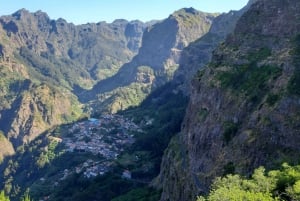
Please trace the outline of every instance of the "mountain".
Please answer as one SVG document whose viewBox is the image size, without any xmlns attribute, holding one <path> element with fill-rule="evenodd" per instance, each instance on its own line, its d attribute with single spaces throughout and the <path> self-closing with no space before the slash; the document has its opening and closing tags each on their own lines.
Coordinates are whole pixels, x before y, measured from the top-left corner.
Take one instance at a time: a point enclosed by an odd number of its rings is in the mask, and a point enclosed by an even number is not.
<svg viewBox="0 0 300 201">
<path fill-rule="evenodd" d="M 106 111 L 114 113 L 120 110 L 125 109 L 133 105 L 138 105 L 154 89 L 173 79 L 174 72 L 177 70 L 182 50 L 190 43 L 207 33 L 211 25 L 212 21 L 216 15 L 201 12 L 191 8 L 185 8 L 175 12 L 166 19 L 153 25 L 146 29 L 143 35 L 142 44 L 138 54 L 128 63 L 121 67 L 118 73 L 111 77 L 98 83 L 89 91 L 82 92 L 83 101 L 95 100 L 95 96 L 99 96 L 96 105 L 92 102 L 93 107 L 100 109 L 100 112 Z"/>
<path fill-rule="evenodd" d="M 173 138 L 164 156 L 158 181 L 162 186 L 163 191 L 161 200 L 194 200 L 197 195 L 208 192 L 209 186 L 215 177 L 233 173 L 248 175 L 256 168 L 263 165 L 267 168 L 279 167 L 282 162 L 299 163 L 299 120 L 300 116 L 299 91 L 300 84 L 299 79 L 300 18 L 298 13 L 300 4 L 298 0 L 258 0 L 244 13 L 238 21 L 233 32 L 214 52 L 210 63 L 197 73 L 193 80 L 192 85 L 190 100 L 180 134 Z"/>
<path fill-rule="evenodd" d="M 156 106 L 163 116 L 154 121 L 157 125 L 167 124 L 162 128 L 153 126 L 148 132 L 155 132 L 137 141 L 148 145 L 149 150 L 154 152 L 149 175 L 157 174 L 163 150 L 166 146 L 170 138 L 179 128 L 186 105 L 186 97 L 181 95 L 173 84 L 162 86 L 172 80 L 174 73 L 177 69 L 181 52 L 191 42 L 207 33 L 216 15 L 201 12 L 191 8 L 186 8 L 178 11 L 169 16 L 166 20 L 147 23 L 136 21 L 117 20 L 112 23 L 100 22 L 96 24 L 86 24 L 76 26 L 62 19 L 52 20 L 42 11 L 31 13 L 24 9 L 18 11 L 12 15 L 0 17 L 0 101 L 0 161 L 3 162 L 0 167 L 5 173 L 1 179 L 2 185 L 6 191 L 12 193 L 15 200 L 26 188 L 32 185 L 38 175 L 53 171 L 35 166 L 46 161 L 44 153 L 50 140 L 46 137 L 56 131 L 59 125 L 71 123 L 87 117 L 90 112 L 106 111 L 114 112 L 140 103 L 154 89 L 158 89 L 161 85 L 164 92 L 162 98 L 158 92 L 145 101 L 141 108 L 145 108 L 146 114 L 153 118 L 153 111 Z M 24 181 L 24 167 L 28 167 L 29 160 L 33 162 L 32 166 L 38 174 L 27 173 L 28 177 Z M 146 141 L 153 138 L 157 142 L 152 144 Z M 176 101 L 165 101 L 172 96 Z M 153 146 L 160 146 L 158 150 L 153 151 Z M 156 130 L 160 132 L 161 136 L 154 135 Z M 18 188 L 20 182 L 25 185 Z M 154 104 L 147 104 L 155 99 Z M 175 115 L 170 120 L 169 115 Z M 47 157 L 52 158 L 52 152 Z M 160 114 L 155 113 L 155 118 Z M 169 110 L 173 106 L 177 108 Z"/>
<path fill-rule="evenodd" d="M 224 13 L 216 17 L 213 21 L 212 25 L 207 33 L 190 44 L 185 48 L 181 55 L 179 63 L 180 65 L 174 76 L 174 81 L 181 85 L 181 90 L 188 94 L 190 93 L 191 85 L 190 87 L 191 81 L 194 75 L 211 60 L 213 50 L 222 42 L 223 42 L 228 35 L 232 33 L 235 27 L 237 20 L 241 17 L 243 13 L 247 11 L 248 9 L 256 0 L 252 0 L 254 1 L 249 1 L 245 7 L 238 11 L 231 11 L 227 13 Z"/>
<path fill-rule="evenodd" d="M 23 9 L 18 11 L 10 16 L 2 16 L 0 22 L 7 39 L 1 43 L 5 46 L 8 56 L 12 56 L 13 51 L 19 50 L 21 55 L 25 62 L 30 64 L 37 69 L 41 64 L 49 62 L 58 67 L 55 73 L 55 77 L 60 84 L 67 85 L 77 84 L 82 87 L 90 87 L 93 80 L 98 81 L 112 75 L 125 63 L 129 61 L 137 53 L 141 43 L 143 32 L 147 25 L 138 21 L 129 22 L 125 20 L 116 20 L 110 24 L 105 22 L 93 23 L 75 26 L 74 24 L 68 23 L 63 19 L 51 20 L 46 13 L 39 11 L 30 14 L 27 10 Z M 29 56 L 39 57 L 41 63 L 37 63 L 32 59 L 28 59 Z M 47 77 L 47 70 L 51 72 L 50 66 L 41 73 Z M 78 78 L 73 80 L 74 73 Z M 59 79 L 66 79 L 66 83 Z M 68 68 L 68 71 L 62 67 Z"/>
<path fill-rule="evenodd" d="M 51 20 L 46 13 L 39 11 L 31 13 L 24 9 L 18 11 L 11 15 L 0 17 L 0 46 L 2 82 L 3 93 L 1 95 L 0 121 L 2 126 L 0 127 L 7 139 L 16 148 L 20 145 L 35 138 L 41 133 L 54 126 L 84 117 L 84 113 L 104 111 L 113 112 L 138 104 L 155 88 L 172 79 L 174 72 L 177 68 L 180 55 L 183 48 L 207 32 L 215 15 L 200 12 L 192 8 L 185 8 L 174 13 L 168 18 L 160 22 L 155 21 L 147 23 L 136 21 L 116 20 L 112 23 L 103 22 L 86 24 L 76 26 L 62 19 Z"/>
<path fill-rule="evenodd" d="M 115 74 L 123 64 L 131 60 L 133 56 L 137 54 L 145 28 L 153 23 L 147 24 L 137 21 L 116 20 L 112 23 L 100 22 L 96 24 L 86 24 L 76 26 L 62 19 L 52 20 L 44 13 L 40 11 L 31 13 L 23 9 L 11 15 L 0 17 L 0 54 L 1 92 L 0 97 L 1 101 L 0 108 L 0 129 L 4 134 L 1 143 L 9 148 L 1 153 L 8 155 L 12 154 L 17 147 L 32 140 L 45 131 L 56 125 L 77 120 L 85 115 L 83 106 L 73 92 L 77 87 L 90 88 L 97 82 Z M 4 157 L 0 153 L 0 158 Z"/>
</svg>

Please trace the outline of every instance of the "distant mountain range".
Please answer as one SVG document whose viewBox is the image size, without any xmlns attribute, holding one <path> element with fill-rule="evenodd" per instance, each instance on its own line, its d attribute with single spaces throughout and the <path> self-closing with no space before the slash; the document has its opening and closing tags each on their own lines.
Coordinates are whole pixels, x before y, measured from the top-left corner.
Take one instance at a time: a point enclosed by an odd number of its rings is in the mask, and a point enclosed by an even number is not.
<svg viewBox="0 0 300 201">
<path fill-rule="evenodd" d="M 41 148 L 46 142 L 43 133 L 56 135 L 58 131 L 52 129 L 56 126 L 74 122 L 92 115 L 120 112 L 146 128 L 147 132 L 137 140 L 137 144 L 127 153 L 135 149 L 144 154 L 151 165 L 139 169 L 139 175 L 143 175 L 149 179 L 149 171 L 159 175 L 151 182 L 151 186 L 157 189 L 155 196 L 162 191 L 160 201 L 196 200 L 198 195 L 208 193 L 212 182 L 216 177 L 230 174 L 251 175 L 254 169 L 263 166 L 268 169 L 277 168 L 284 162 L 299 164 L 300 76 L 299 67 L 300 43 L 300 20 L 299 16 L 300 4 L 298 0 L 250 0 L 247 6 L 239 11 L 232 11 L 220 15 L 201 12 L 191 8 L 184 8 L 173 13 L 165 20 L 144 23 L 137 21 L 116 20 L 112 23 L 101 22 L 76 26 L 62 19 L 52 20 L 44 12 L 31 13 L 23 9 L 11 15 L 0 17 L 0 158 L 3 162 L 0 169 L 7 172 L 1 178 L 3 185 L 16 195 L 23 191 L 38 179 L 28 173 L 17 170 L 19 164 L 26 165 L 23 156 L 30 157 L 35 161 L 37 152 L 48 148 Z M 25 178 L 26 173 L 31 180 L 27 185 L 20 187 L 9 177 Z M 128 198 L 135 193 L 140 194 L 138 190 L 127 194 Z M 43 169 L 50 178 L 51 170 Z"/>
<path fill-rule="evenodd" d="M 113 113 L 130 106 L 137 105 L 154 89 L 173 79 L 173 74 L 177 70 L 180 56 L 183 49 L 189 44 L 206 33 L 210 27 L 215 15 L 203 13 L 192 8 L 179 10 L 163 21 L 155 21 L 148 23 L 136 21 L 117 20 L 110 24 L 103 22 L 75 26 L 62 19 L 52 20 L 44 13 L 40 11 L 31 13 L 24 9 L 18 11 L 12 15 L 0 17 L 0 66 L 1 80 L 0 129 L 3 133 L 4 138 L 3 145 L 7 144 L 7 148 L 1 155 L 13 154 L 15 149 L 24 143 L 29 142 L 48 129 L 56 125 L 77 120 L 91 113 L 108 112 Z"/>
</svg>

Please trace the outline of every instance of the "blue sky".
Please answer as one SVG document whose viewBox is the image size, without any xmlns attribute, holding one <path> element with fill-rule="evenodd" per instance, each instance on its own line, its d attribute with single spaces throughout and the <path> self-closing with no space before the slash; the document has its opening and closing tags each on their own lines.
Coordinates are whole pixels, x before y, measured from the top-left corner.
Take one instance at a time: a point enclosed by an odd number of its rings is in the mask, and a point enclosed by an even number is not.
<svg viewBox="0 0 300 201">
<path fill-rule="evenodd" d="M 104 21 L 111 22 L 115 19 L 121 19 L 133 20 L 138 19 L 145 22 L 154 19 L 162 19 L 167 18 L 170 14 L 179 9 L 185 7 L 193 7 L 196 9 L 207 12 L 227 12 L 230 10 L 237 10 L 246 5 L 248 0 L 0 0 L 0 16 L 11 14 L 19 9 L 24 8 L 32 12 L 39 10 L 46 12 L 53 19 L 63 18 L 70 22 L 77 24 L 82 24 L 90 22 L 95 22 Z"/>
</svg>

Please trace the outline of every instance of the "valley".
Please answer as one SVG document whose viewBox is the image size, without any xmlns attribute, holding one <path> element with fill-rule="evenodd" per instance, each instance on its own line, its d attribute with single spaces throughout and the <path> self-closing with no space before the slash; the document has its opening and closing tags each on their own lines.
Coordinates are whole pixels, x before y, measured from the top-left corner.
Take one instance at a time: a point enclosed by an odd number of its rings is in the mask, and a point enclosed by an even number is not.
<svg viewBox="0 0 300 201">
<path fill-rule="evenodd" d="M 300 3 L 296 0 L 250 0 L 243 9 L 226 13 L 207 13 L 191 8 L 179 9 L 164 19 L 145 22 L 119 19 L 109 23 L 103 22 L 74 25 L 61 18 L 54 20 L 42 11 L 32 13 L 23 8 L 12 14 L 0 17 L 0 199 L 19 201 L 24 199 L 38 201 L 166 201 L 275 200 L 291 201 L 300 199 L 299 183 L 300 179 L 300 123 L 300 78 L 299 74 L 300 54 Z"/>
</svg>

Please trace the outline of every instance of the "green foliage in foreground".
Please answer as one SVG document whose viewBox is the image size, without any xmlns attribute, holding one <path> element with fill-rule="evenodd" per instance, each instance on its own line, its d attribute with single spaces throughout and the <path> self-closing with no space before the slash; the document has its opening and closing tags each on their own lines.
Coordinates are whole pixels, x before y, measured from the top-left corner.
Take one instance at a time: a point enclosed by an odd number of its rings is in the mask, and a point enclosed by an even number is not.
<svg viewBox="0 0 300 201">
<path fill-rule="evenodd" d="M 280 200 L 289 201 L 300 200 L 300 165 L 296 166 L 290 166 L 285 163 L 282 166 L 281 170 L 276 170 L 270 171 L 266 173 L 263 167 L 256 169 L 250 179 L 243 178 L 238 175 L 228 175 L 222 178 L 217 178 L 212 185 L 210 193 L 206 198 L 202 196 L 198 197 L 197 201 L 275 201 Z"/>
<path fill-rule="evenodd" d="M 32 201 L 27 191 L 23 197 L 22 197 L 21 201 Z"/>
<path fill-rule="evenodd" d="M 9 201 L 9 198 L 5 195 L 4 191 L 1 191 L 0 194 L 0 201 Z"/>
<path fill-rule="evenodd" d="M 111 200 L 114 201 L 156 201 L 160 199 L 160 192 L 155 190 L 155 189 L 144 187 L 146 188 L 138 188 L 131 191 L 126 194 L 113 199 Z"/>
<path fill-rule="evenodd" d="M 0 201 L 10 201 L 9 197 L 5 195 L 5 193 L 6 192 L 2 191 L 0 193 Z M 28 193 L 26 193 L 21 199 L 21 201 L 32 201 Z"/>
</svg>

